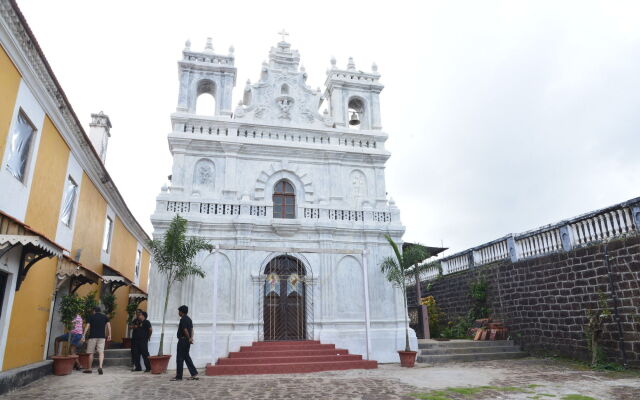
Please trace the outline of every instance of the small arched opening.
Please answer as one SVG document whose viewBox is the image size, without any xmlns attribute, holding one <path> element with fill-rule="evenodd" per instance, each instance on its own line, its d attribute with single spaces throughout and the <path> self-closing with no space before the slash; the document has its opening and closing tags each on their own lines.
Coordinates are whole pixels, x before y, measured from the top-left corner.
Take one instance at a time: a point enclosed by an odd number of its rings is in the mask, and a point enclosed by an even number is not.
<svg viewBox="0 0 640 400">
<path fill-rule="evenodd" d="M 281 95 L 289 95 L 290 91 L 289 86 L 285 83 L 286 84 L 282 84 L 281 89 Z"/>
<path fill-rule="evenodd" d="M 366 127 L 362 125 L 366 123 L 365 119 L 366 111 L 365 102 L 361 98 L 357 97 L 351 97 L 348 102 L 348 109 L 347 113 L 348 123 L 349 128 L 356 129 L 362 129 Z"/>
<path fill-rule="evenodd" d="M 212 116 L 217 114 L 216 103 L 216 89 L 215 84 L 212 80 L 204 79 L 199 82 L 197 86 L 196 114 L 201 115 L 208 115 Z"/>
</svg>

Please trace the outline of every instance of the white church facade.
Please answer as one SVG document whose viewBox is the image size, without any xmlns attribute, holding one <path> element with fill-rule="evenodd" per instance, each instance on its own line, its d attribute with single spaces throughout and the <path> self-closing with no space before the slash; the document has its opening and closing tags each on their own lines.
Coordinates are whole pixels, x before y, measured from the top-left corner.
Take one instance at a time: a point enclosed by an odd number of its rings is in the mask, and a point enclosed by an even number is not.
<svg viewBox="0 0 640 400">
<path fill-rule="evenodd" d="M 397 350 L 404 349 L 405 310 L 400 289 L 388 282 L 378 267 L 382 260 L 393 252 L 383 236 L 387 234 L 400 242 L 404 231 L 396 205 L 386 197 L 384 169 L 390 153 L 384 149 L 387 135 L 381 128 L 379 96 L 383 86 L 374 63 L 371 73 L 357 70 L 352 60 L 341 70 L 332 58 L 323 90 L 309 88 L 299 54 L 284 39 L 269 51 L 269 62 L 263 62 L 257 83 L 247 82 L 238 106 L 232 107 L 232 91 L 236 82 L 233 48 L 225 55 L 215 53 L 209 40 L 204 51 L 193 51 L 187 41 L 179 67 L 180 84 L 177 110 L 171 115 L 172 131 L 167 137 L 174 162 L 169 186 L 162 187 L 152 219 L 155 237 L 161 236 L 176 213 L 189 220 L 189 235 L 205 238 L 216 247 L 215 252 L 201 254 L 196 261 L 206 272 L 206 278 L 192 278 L 174 287 L 169 303 L 164 347 L 176 354 L 177 307 L 185 303 L 194 322 L 195 341 L 190 354 L 199 368 L 256 341 L 315 339 L 380 362 L 398 362 Z M 165 281 L 152 266 L 149 293 L 149 316 L 155 328 L 150 348 L 152 354 L 158 346 Z M 216 99 L 213 115 L 196 114 L 197 97 L 208 93 Z M 415 334 L 411 331 L 412 348 L 417 348 Z"/>
</svg>

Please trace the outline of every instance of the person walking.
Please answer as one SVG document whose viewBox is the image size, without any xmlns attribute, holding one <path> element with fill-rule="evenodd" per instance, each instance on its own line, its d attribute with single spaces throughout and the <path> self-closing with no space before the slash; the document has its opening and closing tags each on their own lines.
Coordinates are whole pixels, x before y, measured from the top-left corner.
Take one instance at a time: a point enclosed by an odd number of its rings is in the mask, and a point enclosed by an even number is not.
<svg viewBox="0 0 640 400">
<path fill-rule="evenodd" d="M 147 319 L 147 312 L 140 310 L 138 317 L 139 325 L 133 332 L 132 337 L 132 346 L 134 357 L 134 371 L 142 371 L 140 360 L 141 356 L 145 366 L 144 372 L 150 372 L 151 370 L 149 359 L 148 345 L 152 332 L 152 327 L 150 323 Z"/>
<path fill-rule="evenodd" d="M 185 305 L 181 305 L 178 309 L 180 320 L 177 333 L 178 342 L 176 364 L 177 362 L 176 375 L 171 381 L 181 381 L 183 377 L 183 365 L 186 364 L 191 376 L 188 380 L 198 380 L 198 373 L 189 354 L 191 344 L 193 344 L 193 326 L 192 321 L 188 315 L 188 307 Z"/>
<path fill-rule="evenodd" d="M 92 312 L 92 315 L 87 320 L 87 324 L 82 339 L 84 341 L 88 331 L 89 334 L 87 342 L 87 352 L 89 355 L 89 368 L 82 371 L 85 373 L 92 373 L 92 369 L 94 353 L 97 351 L 99 356 L 99 363 L 98 372 L 101 376 L 103 373 L 102 366 L 103 368 L 105 341 L 111 341 L 111 326 L 108 317 L 102 313 L 100 307 L 95 307 Z"/>
</svg>

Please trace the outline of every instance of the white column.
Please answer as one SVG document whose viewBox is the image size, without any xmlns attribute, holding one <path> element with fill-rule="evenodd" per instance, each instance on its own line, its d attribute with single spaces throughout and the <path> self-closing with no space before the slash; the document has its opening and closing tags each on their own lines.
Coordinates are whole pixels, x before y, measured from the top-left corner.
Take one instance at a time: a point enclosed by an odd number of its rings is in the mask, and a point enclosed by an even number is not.
<svg viewBox="0 0 640 400">
<path fill-rule="evenodd" d="M 368 275 L 368 267 L 367 258 L 368 250 L 364 249 L 362 252 L 363 264 L 363 278 L 364 294 L 365 316 L 365 327 L 366 347 L 367 351 L 366 356 L 367 360 L 370 360 L 371 350 L 370 325 L 370 317 L 369 298 Z"/>
<path fill-rule="evenodd" d="M 212 357 L 213 359 L 212 364 L 215 365 L 216 361 L 216 345 L 217 323 L 217 315 L 218 293 L 218 269 L 219 271 L 218 258 L 219 246 L 217 243 L 213 252 L 213 279 L 214 285 L 213 292 L 213 296 L 212 323 Z"/>
</svg>

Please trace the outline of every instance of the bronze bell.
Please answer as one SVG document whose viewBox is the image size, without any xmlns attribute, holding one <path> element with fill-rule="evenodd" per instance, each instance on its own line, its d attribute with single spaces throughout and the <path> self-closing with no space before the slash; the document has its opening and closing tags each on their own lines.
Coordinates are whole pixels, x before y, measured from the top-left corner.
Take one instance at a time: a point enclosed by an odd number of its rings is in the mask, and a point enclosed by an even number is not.
<svg viewBox="0 0 640 400">
<path fill-rule="evenodd" d="M 358 114 L 356 112 L 352 112 L 351 117 L 349 121 L 349 125 L 356 126 L 360 124 L 360 122 Z"/>
</svg>

